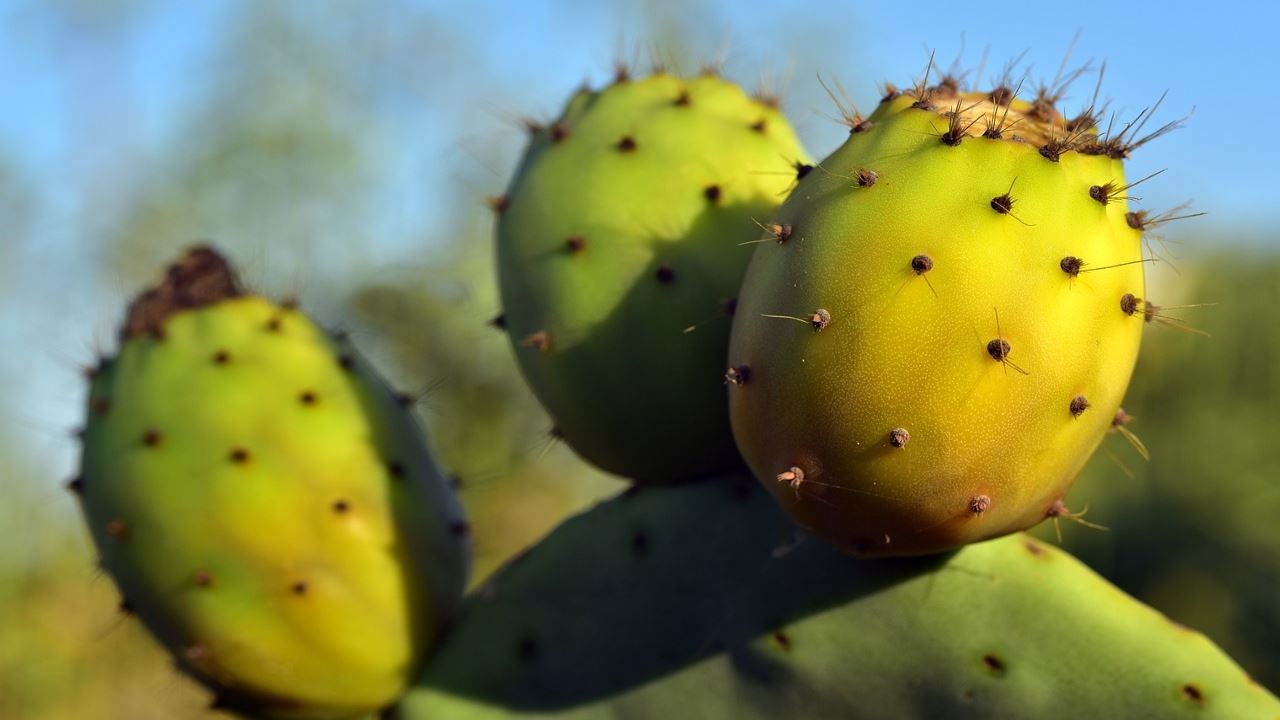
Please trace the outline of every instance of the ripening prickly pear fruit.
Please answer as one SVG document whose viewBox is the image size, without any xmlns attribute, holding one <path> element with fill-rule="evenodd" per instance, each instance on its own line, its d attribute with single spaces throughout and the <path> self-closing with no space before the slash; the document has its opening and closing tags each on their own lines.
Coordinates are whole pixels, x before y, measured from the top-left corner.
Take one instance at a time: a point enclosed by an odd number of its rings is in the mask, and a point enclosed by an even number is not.
<svg viewBox="0 0 1280 720">
<path fill-rule="evenodd" d="M 125 603 L 171 651 L 180 666 L 216 691 L 220 704 L 250 710 L 255 716 L 330 717 L 381 708 L 399 695 L 461 599 L 469 558 L 467 524 L 408 407 L 342 338 L 332 338 L 292 306 L 242 292 L 235 275 L 214 251 L 198 247 L 172 267 L 163 283 L 134 300 L 123 328 L 119 353 L 92 372 L 81 476 L 73 481 L 103 567 L 119 585 Z"/>
<path fill-rule="evenodd" d="M 740 464 L 729 429 L 721 370 L 737 291 L 760 225 L 766 225 L 788 188 L 811 167 L 785 119 L 770 103 L 750 98 L 738 86 L 709 75 L 686 79 L 658 73 L 645 79 L 622 78 L 602 91 L 580 90 L 554 124 L 533 130 L 532 140 L 506 195 L 493 203 L 497 213 L 497 260 L 505 326 L 525 377 L 554 420 L 557 433 L 585 459 L 608 471 L 642 481 L 675 482 Z"/>
<path fill-rule="evenodd" d="M 1064 513 L 1060 500 L 1107 430 L 1111 428 L 1137 356 L 1143 323 L 1144 269 L 1141 216 L 1131 212 L 1122 159 L 1153 136 L 1136 137 L 1142 118 L 1112 135 L 1099 134 L 1091 110 L 1068 120 L 1054 107 L 1055 91 L 1024 102 L 1005 86 L 984 94 L 922 83 L 906 94 L 890 93 L 868 119 L 849 112 L 850 138 L 801 182 L 779 211 L 776 223 L 791 230 L 785 241 L 759 244 L 741 290 L 729 357 L 731 414 L 735 437 L 751 469 L 799 522 L 848 551 L 869 556 L 930 553 L 1019 530 Z"/>
</svg>

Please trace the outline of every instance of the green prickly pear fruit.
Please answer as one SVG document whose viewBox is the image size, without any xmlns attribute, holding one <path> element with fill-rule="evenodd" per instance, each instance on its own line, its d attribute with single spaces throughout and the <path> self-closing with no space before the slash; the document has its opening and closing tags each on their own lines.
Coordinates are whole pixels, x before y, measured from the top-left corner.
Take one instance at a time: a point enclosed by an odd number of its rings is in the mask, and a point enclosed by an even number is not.
<svg viewBox="0 0 1280 720">
<path fill-rule="evenodd" d="M 525 156 L 505 196 L 492 204 L 497 212 L 497 260 L 505 326 L 524 375 L 555 422 L 555 432 L 588 461 L 608 471 L 644 482 L 676 482 L 740 464 L 728 423 L 724 385 L 713 380 L 721 371 L 737 291 L 755 238 L 795 179 L 809 170 L 804 153 L 782 114 L 772 104 L 749 97 L 737 86 L 709 74 L 687 80 L 660 73 L 644 79 L 621 78 L 601 92 L 583 90 L 572 97 L 558 121 L 535 129 Z"/>
<path fill-rule="evenodd" d="M 103 568 L 115 578 L 126 605 L 176 657 L 178 665 L 217 692 L 219 703 L 261 715 L 300 717 L 344 716 L 385 706 L 401 693 L 460 600 L 470 557 L 466 523 L 408 407 L 342 338 L 332 338 L 291 305 L 244 293 L 226 262 L 209 248 L 188 251 L 160 285 L 135 299 L 122 330 L 119 353 L 92 372 L 81 475 L 74 483 Z"/>
<path fill-rule="evenodd" d="M 1053 105 L 1059 91 L 1046 91 L 1029 103 L 1004 86 L 989 93 L 959 92 L 948 82 L 930 88 L 925 80 L 907 93 L 890 92 L 868 119 L 846 114 L 852 131 L 846 142 L 804 179 L 779 210 L 776 222 L 792 229 L 786 241 L 758 246 L 741 290 L 728 365 L 750 381 L 733 383 L 729 398 L 735 437 L 750 467 L 797 521 L 851 553 L 871 556 L 931 553 L 1025 528 L 1063 512 L 1062 497 L 1106 432 L 1127 417 L 1117 413 L 1137 357 L 1144 318 L 1143 214 L 1130 212 L 1123 161 L 1131 151 L 1172 126 L 1138 138 L 1147 112 L 1115 134 L 1098 132 L 1092 109 L 1069 121 Z"/>
</svg>

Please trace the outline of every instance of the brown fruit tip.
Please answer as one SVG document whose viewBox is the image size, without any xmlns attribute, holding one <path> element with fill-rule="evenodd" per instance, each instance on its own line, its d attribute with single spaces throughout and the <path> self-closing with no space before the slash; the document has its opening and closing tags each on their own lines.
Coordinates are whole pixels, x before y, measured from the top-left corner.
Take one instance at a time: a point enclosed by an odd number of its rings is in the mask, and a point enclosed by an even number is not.
<svg viewBox="0 0 1280 720">
<path fill-rule="evenodd" d="M 164 324 L 170 316 L 180 311 L 214 304 L 223 300 L 238 297 L 243 294 L 238 277 L 225 259 L 213 248 L 204 245 L 191 248 L 176 262 L 168 268 L 165 278 L 156 286 L 143 291 L 131 302 L 120 335 L 122 342 L 140 336 L 162 337 Z"/>
</svg>

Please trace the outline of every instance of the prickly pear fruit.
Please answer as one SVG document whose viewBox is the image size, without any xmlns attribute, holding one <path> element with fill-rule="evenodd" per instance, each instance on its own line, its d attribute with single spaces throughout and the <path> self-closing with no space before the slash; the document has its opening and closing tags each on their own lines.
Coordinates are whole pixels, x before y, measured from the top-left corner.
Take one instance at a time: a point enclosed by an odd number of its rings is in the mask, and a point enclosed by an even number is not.
<svg viewBox="0 0 1280 720">
<path fill-rule="evenodd" d="M 645 487 L 570 519 L 468 601 L 457 624 L 392 717 L 402 720 L 506 718 L 628 718 L 918 720 L 941 718 L 1276 718 L 1280 704 L 1204 636 L 1177 625 L 1115 588 L 1072 557 L 1021 534 L 971 546 L 951 555 L 867 563 L 850 558 L 821 542 L 797 539 L 792 524 L 752 479 L 740 477 L 674 487 Z"/>
<path fill-rule="evenodd" d="M 641 481 L 678 481 L 740 464 L 728 424 L 723 384 L 714 380 L 721 371 L 736 294 L 760 223 L 766 225 L 788 187 L 810 167 L 788 124 L 777 108 L 747 96 L 739 87 L 711 75 L 685 79 L 660 73 L 644 79 L 621 79 L 600 92 L 581 90 L 552 125 L 534 128 L 529 148 L 506 195 L 496 202 L 498 268 L 505 326 L 526 379 L 554 419 L 556 430 L 582 457 L 605 470 Z"/>
<path fill-rule="evenodd" d="M 1023 529 L 1066 511 L 1061 499 L 1116 417 L 1138 353 L 1143 324 L 1144 267 L 1142 217 L 1131 212 L 1122 159 L 1153 136 L 1137 137 L 1144 117 L 1113 134 L 1098 133 L 1092 109 L 1068 121 L 1053 105 L 1059 91 L 1044 91 L 1033 101 L 1018 100 L 1007 86 L 988 93 L 958 92 L 951 82 L 928 88 L 926 80 L 905 94 L 889 93 L 868 119 L 849 112 L 850 138 L 801 182 L 779 211 L 776 223 L 791 230 L 785 242 L 759 244 L 741 290 L 728 364 L 733 374 L 750 379 L 729 388 L 734 435 L 750 467 L 797 521 L 851 553 L 874 556 L 930 553 Z"/>
<path fill-rule="evenodd" d="M 469 557 L 466 524 L 408 408 L 343 339 L 329 337 L 294 307 L 244 293 L 226 263 L 212 249 L 194 249 L 171 268 L 165 282 L 135 299 L 122 332 L 119 354 L 93 371 L 81 475 L 74 484 L 104 569 L 116 579 L 125 603 L 172 652 L 180 666 L 216 691 L 222 704 L 270 715 L 320 717 L 375 709 L 397 698 L 461 598 Z"/>
</svg>

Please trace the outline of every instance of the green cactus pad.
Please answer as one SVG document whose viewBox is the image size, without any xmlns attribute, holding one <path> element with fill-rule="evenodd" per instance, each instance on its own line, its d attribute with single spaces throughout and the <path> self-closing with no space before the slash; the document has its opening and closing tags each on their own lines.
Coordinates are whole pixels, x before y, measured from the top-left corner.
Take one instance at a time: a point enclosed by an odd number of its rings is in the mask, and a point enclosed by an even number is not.
<svg viewBox="0 0 1280 720">
<path fill-rule="evenodd" d="M 748 97 L 739 87 L 710 75 L 685 80 L 661 73 L 642 80 L 622 80 L 599 92 L 579 91 L 556 122 L 536 131 L 507 195 L 496 202 L 498 265 L 505 324 L 524 375 L 556 423 L 557 433 L 585 459 L 608 471 L 642 481 L 676 481 L 739 465 L 727 419 L 725 392 L 720 377 L 736 293 L 757 235 L 798 175 L 808 169 L 803 152 L 783 116 L 774 107 Z"/>
<path fill-rule="evenodd" d="M 569 520 L 474 595 L 416 687 L 390 715 L 398 720 L 470 720 L 520 717 L 736 720 L 786 718 L 864 720 L 1039 718 L 1277 718 L 1280 704 L 1206 638 L 1169 620 L 1120 591 L 1066 554 L 1021 534 L 970 546 L 950 555 L 869 562 L 848 557 L 822 542 L 797 536 L 793 526 L 752 479 L 742 477 L 685 486 L 640 488 Z"/>
<path fill-rule="evenodd" d="M 197 248 L 173 267 L 163 285 L 140 296 L 131 309 L 118 356 L 102 364 L 92 379 L 81 477 L 75 483 L 103 568 L 115 578 L 126 604 L 173 653 L 179 665 L 215 690 L 221 703 L 263 714 L 320 718 L 377 708 L 394 700 L 414 674 L 461 597 L 470 552 L 461 510 L 433 462 L 411 412 L 343 339 L 333 339 L 294 308 L 242 293 L 226 263 L 211 250 Z"/>
<path fill-rule="evenodd" d="M 731 418 L 737 442 L 750 467 L 798 521 L 847 551 L 868 556 L 929 553 L 1020 530 L 1067 511 L 1061 499 L 1108 429 L 1123 422 L 1119 407 L 1135 363 L 1142 333 L 1144 282 L 1141 221 L 1129 213 L 1122 158 L 1142 141 L 1129 129 L 1101 138 L 1088 115 L 1067 122 L 1047 101 L 1023 102 L 1004 92 L 958 94 L 945 85 L 887 97 L 866 121 L 855 120 L 848 140 L 804 179 L 779 211 L 777 221 L 791 230 L 786 242 L 760 244 L 743 283 L 727 366 L 751 379 L 730 387 Z"/>
</svg>

